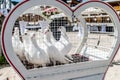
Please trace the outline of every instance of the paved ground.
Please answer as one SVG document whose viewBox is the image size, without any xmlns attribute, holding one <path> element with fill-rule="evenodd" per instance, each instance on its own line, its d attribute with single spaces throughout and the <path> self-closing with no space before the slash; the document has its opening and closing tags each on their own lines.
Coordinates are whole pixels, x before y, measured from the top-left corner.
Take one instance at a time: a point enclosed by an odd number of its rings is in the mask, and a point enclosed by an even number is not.
<svg viewBox="0 0 120 80">
<path fill-rule="evenodd" d="M 118 65 L 113 65 L 113 67 L 110 67 L 106 75 L 105 80 L 120 80 L 120 64 Z M 119 49 L 118 53 L 115 58 L 115 59 L 113 60 L 118 61 L 120 60 L 120 49 Z"/>
<path fill-rule="evenodd" d="M 115 65 L 112 67 L 110 67 L 106 75 L 105 80 L 119 80 L 120 78 L 120 65 Z"/>
</svg>

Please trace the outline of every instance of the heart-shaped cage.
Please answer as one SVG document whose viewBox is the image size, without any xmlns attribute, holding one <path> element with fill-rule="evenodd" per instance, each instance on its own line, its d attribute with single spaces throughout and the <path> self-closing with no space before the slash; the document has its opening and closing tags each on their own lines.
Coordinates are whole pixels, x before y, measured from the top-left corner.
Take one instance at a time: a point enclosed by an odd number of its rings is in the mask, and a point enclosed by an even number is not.
<svg viewBox="0 0 120 80">
<path fill-rule="evenodd" d="M 30 0 L 32 1 L 26 0 L 16 6 L 10 13 L 6 19 L 3 26 L 2 35 L 2 44 L 4 53 L 9 62 L 20 75 L 23 79 L 32 80 L 39 80 L 37 79 L 46 80 L 50 80 L 57 79 L 59 76 L 61 78 L 58 80 L 68 79 L 76 80 L 80 79 L 81 80 L 91 80 L 89 79 L 96 80 L 97 77 L 99 79 L 98 80 L 102 79 L 109 65 L 117 52 L 119 45 L 119 36 L 120 32 L 119 23 L 119 19 L 117 14 L 113 9 L 111 6 L 106 3 L 99 1 L 90 1 L 77 5 L 75 9 L 72 9 L 63 2 L 59 0 L 49 0 L 45 1 L 41 0 Z"/>
</svg>

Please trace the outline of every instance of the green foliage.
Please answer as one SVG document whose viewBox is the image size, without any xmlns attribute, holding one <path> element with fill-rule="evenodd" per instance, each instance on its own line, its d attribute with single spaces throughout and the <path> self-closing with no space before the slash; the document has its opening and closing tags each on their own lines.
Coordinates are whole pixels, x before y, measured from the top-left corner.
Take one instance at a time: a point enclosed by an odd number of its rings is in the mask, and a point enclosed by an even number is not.
<svg viewBox="0 0 120 80">
<path fill-rule="evenodd" d="M 42 15 L 47 16 L 45 12 L 42 13 L 44 14 Z"/>
<path fill-rule="evenodd" d="M 4 56 L 0 56 L 0 65 L 7 64 L 8 64 L 8 63 Z"/>
<path fill-rule="evenodd" d="M 55 14 L 60 14 L 60 12 L 55 12 Z"/>
</svg>

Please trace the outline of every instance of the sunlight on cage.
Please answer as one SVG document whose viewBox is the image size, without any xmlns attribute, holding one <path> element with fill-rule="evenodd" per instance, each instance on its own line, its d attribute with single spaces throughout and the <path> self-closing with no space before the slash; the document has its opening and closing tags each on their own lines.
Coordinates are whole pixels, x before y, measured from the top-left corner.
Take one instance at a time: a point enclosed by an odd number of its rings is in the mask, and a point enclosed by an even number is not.
<svg viewBox="0 0 120 80">
<path fill-rule="evenodd" d="M 86 36 L 87 38 L 87 40 L 85 44 L 83 49 L 82 54 L 87 57 L 91 60 L 106 60 L 110 58 L 111 54 L 111 51 L 115 48 L 112 46 L 116 45 L 114 44 L 116 39 L 114 33 L 114 27 L 115 27 L 113 22 L 112 21 L 112 20 L 108 14 L 103 10 L 98 8 L 90 7 L 92 8 L 89 8 L 82 12 L 83 17 L 85 18 L 88 29 L 88 36 Z M 91 9 L 92 9 L 94 10 L 89 11 L 89 13 L 86 12 Z M 96 12 L 97 11 L 99 12 Z M 89 16 L 90 15 L 92 16 Z"/>
<path fill-rule="evenodd" d="M 49 6 L 43 5 L 45 6 L 36 6 L 32 8 L 31 8 L 19 16 L 14 25 L 12 37 L 12 42 L 14 51 L 20 59 L 21 61 L 27 69 L 40 68 L 44 67 L 48 67 L 62 65 L 80 62 L 92 61 L 97 60 L 104 60 L 109 59 L 110 53 L 113 47 L 114 39 L 115 41 L 114 30 L 114 25 L 109 17 L 109 22 L 107 16 L 107 22 L 101 20 L 97 21 L 99 19 L 96 17 L 103 14 L 96 14 L 96 12 L 92 13 L 96 16 L 95 17 L 89 18 L 87 14 L 86 10 L 81 13 L 85 19 L 86 20 L 86 24 L 88 27 L 88 32 L 87 37 L 84 31 L 84 27 L 78 18 L 75 17 L 72 21 L 66 16 L 63 11 L 53 6 Z M 113 24 L 113 26 L 108 26 L 109 24 Z M 82 42 L 84 45 L 80 46 Z M 85 41 L 82 40 L 87 40 Z"/>
<path fill-rule="evenodd" d="M 36 6 L 32 8 L 31 8 L 22 14 L 16 21 L 13 29 L 13 33 L 12 40 L 14 52 L 16 53 L 26 68 L 29 69 L 44 67 L 46 66 L 47 67 L 53 66 L 66 64 L 80 62 L 84 62 L 82 61 L 79 54 L 76 55 L 75 52 L 76 49 L 80 43 L 81 35 L 79 35 L 80 31 L 77 23 L 72 23 L 64 13 L 59 9 L 55 7 L 49 6 L 45 6 Z M 38 10 L 42 10 L 40 11 L 38 13 Z M 38 15 L 39 14 L 41 15 Z"/>
</svg>

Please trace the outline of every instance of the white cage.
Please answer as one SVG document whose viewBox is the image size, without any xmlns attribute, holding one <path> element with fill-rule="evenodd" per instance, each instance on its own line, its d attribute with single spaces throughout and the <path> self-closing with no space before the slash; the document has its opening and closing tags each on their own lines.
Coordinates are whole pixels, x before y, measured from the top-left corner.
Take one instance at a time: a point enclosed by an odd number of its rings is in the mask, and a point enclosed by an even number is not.
<svg viewBox="0 0 120 80">
<path fill-rule="evenodd" d="M 73 80 L 102 80 L 104 76 L 119 47 L 119 41 L 120 41 L 119 37 L 120 35 L 119 20 L 118 16 L 111 6 L 106 3 L 99 1 L 90 1 L 77 5 L 75 9 L 72 9 L 69 7 L 63 2 L 59 0 L 26 0 L 17 5 L 9 14 L 4 23 L 2 31 L 2 45 L 4 53 L 4 54 L 11 65 L 19 74 L 24 80 L 59 80 Z M 84 16 L 86 10 L 91 9 L 91 7 L 102 11 L 108 15 L 112 25 L 113 25 L 113 32 L 107 33 L 101 33 L 105 31 L 104 26 L 101 27 L 103 28 L 95 27 L 95 32 L 90 32 L 89 29 L 89 25 L 92 25 L 92 23 L 86 23 L 87 21 L 86 16 Z M 93 25 L 95 24 L 97 19 L 95 17 Z M 98 23 L 98 26 L 101 26 L 100 23 Z M 102 23 L 101 24 L 104 24 L 104 22 Z"/>
</svg>

